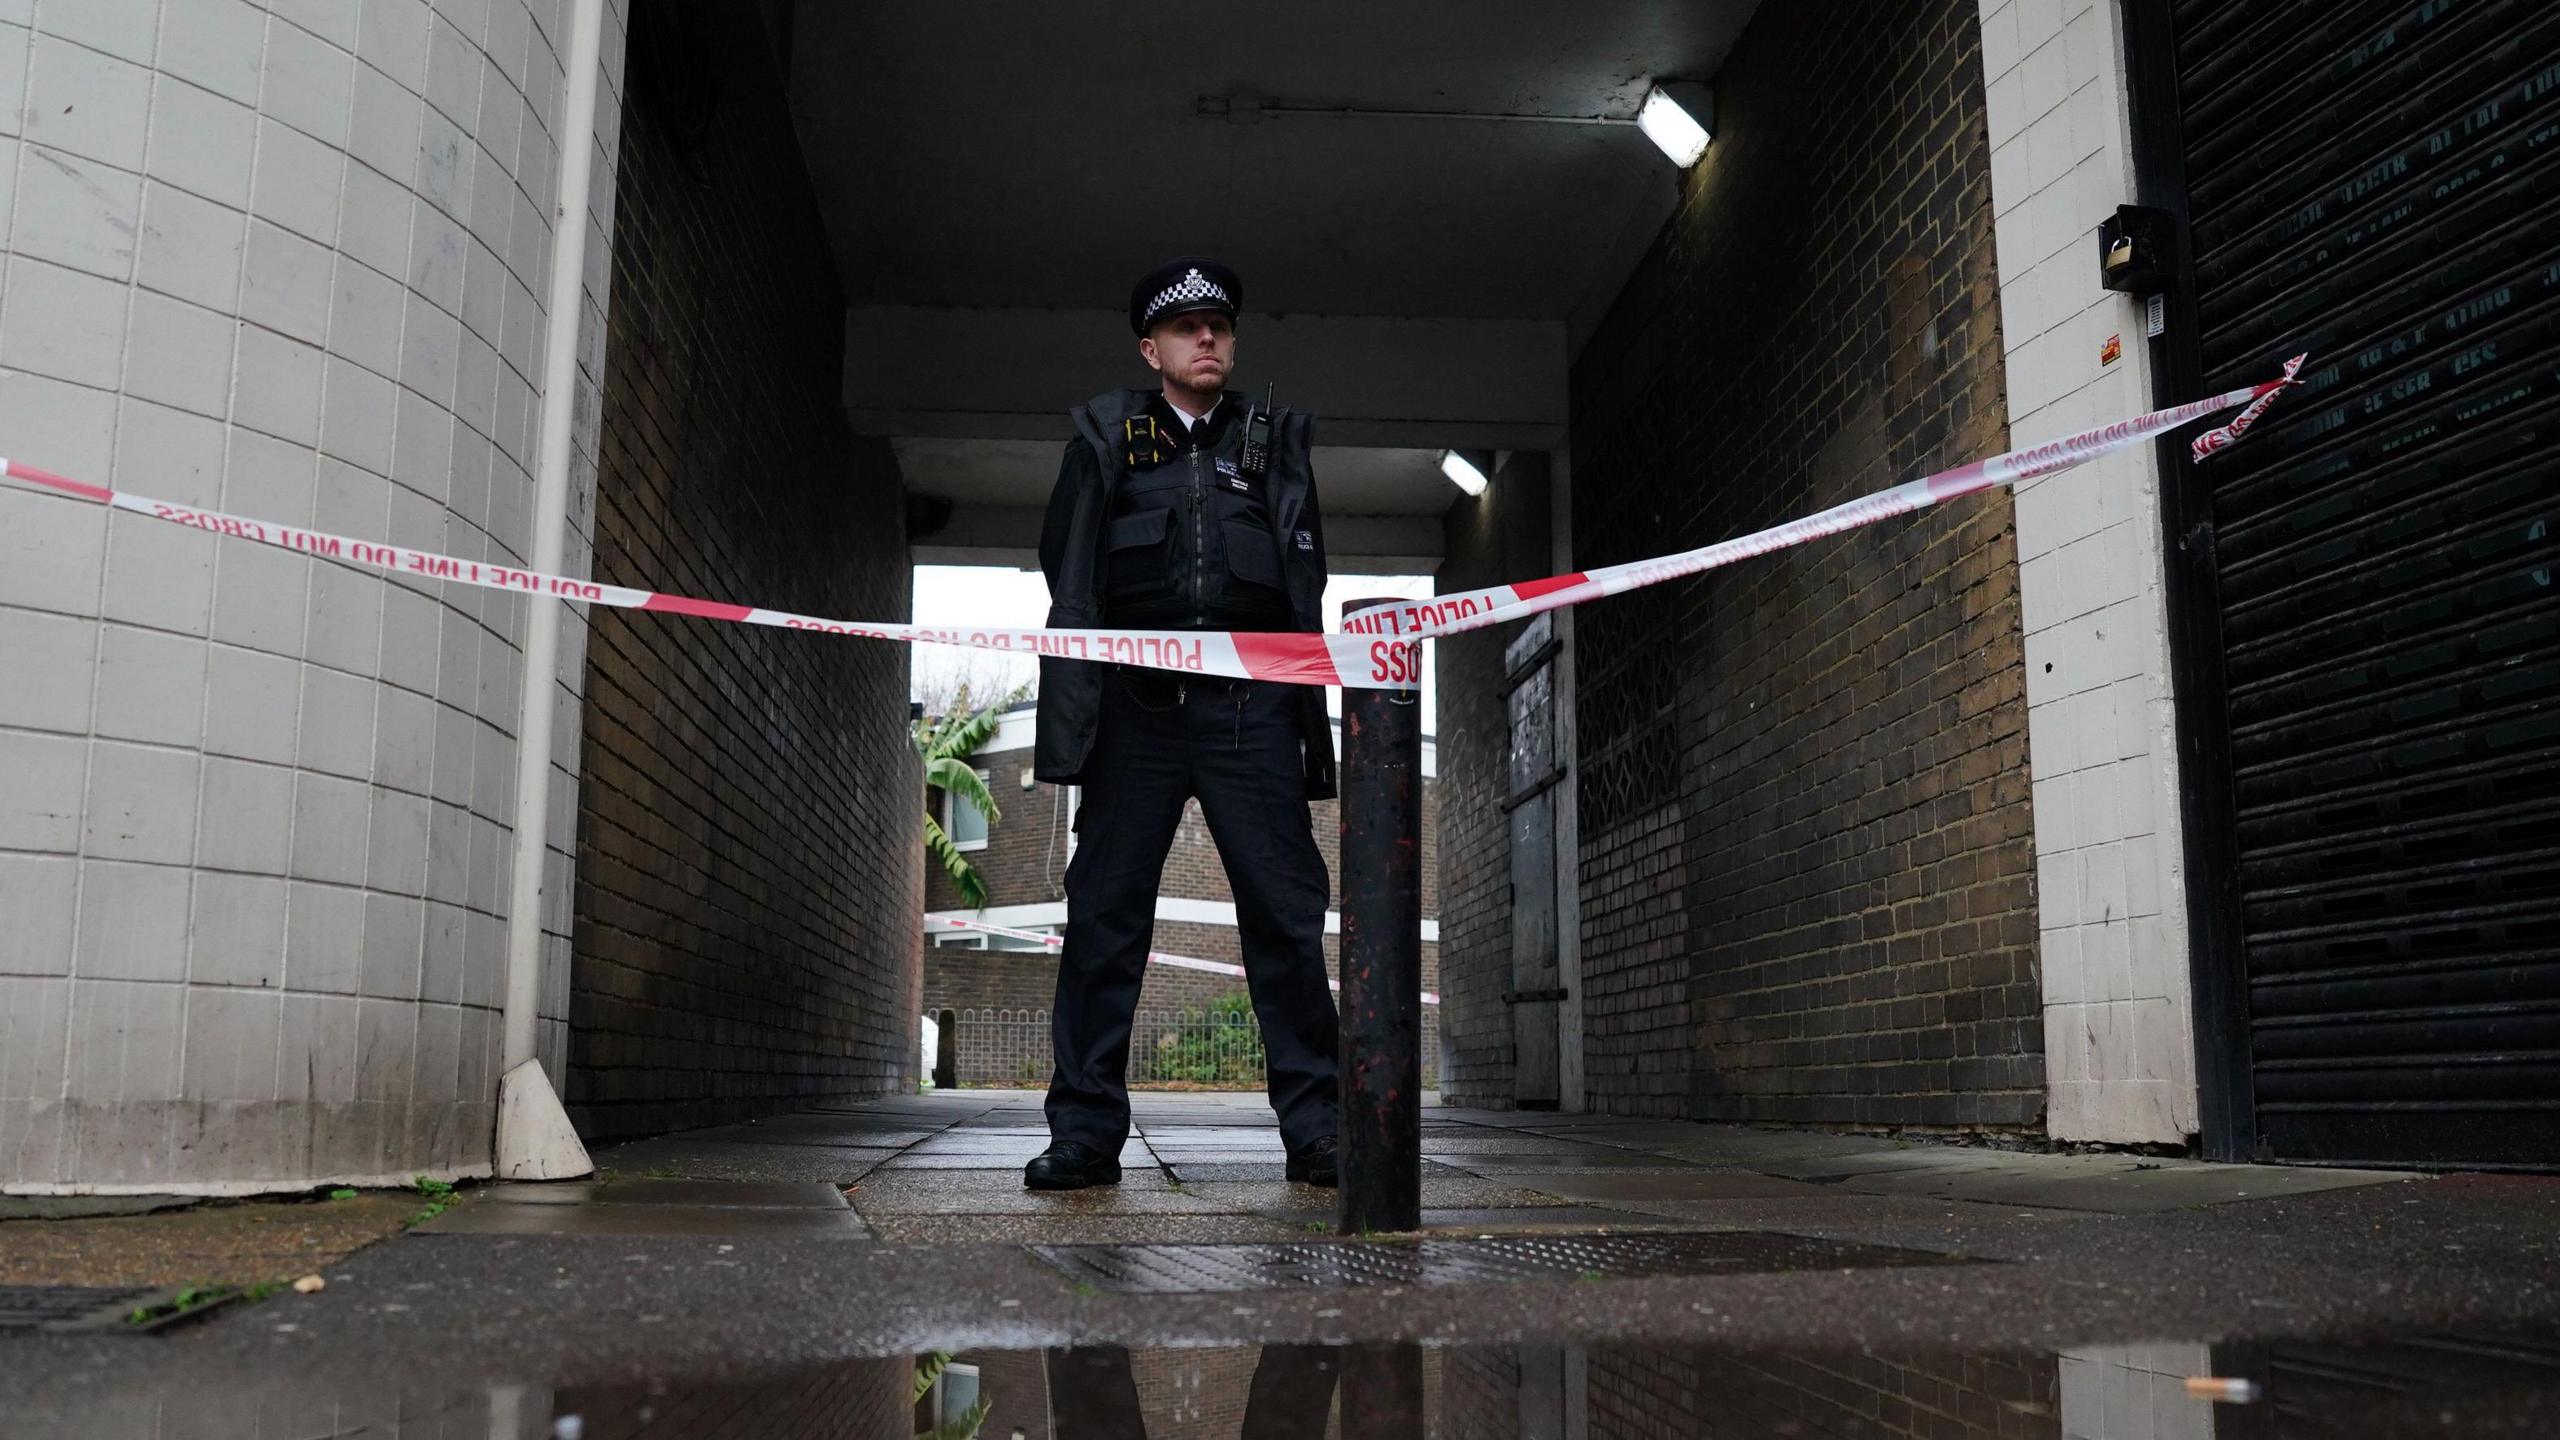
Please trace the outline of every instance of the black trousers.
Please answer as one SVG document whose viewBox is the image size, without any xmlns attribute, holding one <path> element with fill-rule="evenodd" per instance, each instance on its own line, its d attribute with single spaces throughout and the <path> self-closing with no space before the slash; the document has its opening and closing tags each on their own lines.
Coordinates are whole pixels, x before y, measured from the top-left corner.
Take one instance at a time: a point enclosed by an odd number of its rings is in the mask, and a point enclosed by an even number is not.
<svg viewBox="0 0 2560 1440">
<path fill-rule="evenodd" d="M 1268 1062 L 1268 1095 L 1290 1149 L 1336 1133 L 1338 1021 L 1321 944 L 1331 885 L 1310 828 L 1293 689 L 1287 686 L 1116 669 L 1105 677 L 1103 703 L 1078 817 L 1079 845 L 1066 873 L 1067 915 L 1053 1014 L 1055 1069 L 1045 1109 L 1051 1134 L 1118 1155 L 1131 1127 L 1126 1077 L 1132 1022 L 1146 967 L 1163 867 L 1188 799 L 1198 798 L 1234 892 L 1242 959 Z"/>
</svg>

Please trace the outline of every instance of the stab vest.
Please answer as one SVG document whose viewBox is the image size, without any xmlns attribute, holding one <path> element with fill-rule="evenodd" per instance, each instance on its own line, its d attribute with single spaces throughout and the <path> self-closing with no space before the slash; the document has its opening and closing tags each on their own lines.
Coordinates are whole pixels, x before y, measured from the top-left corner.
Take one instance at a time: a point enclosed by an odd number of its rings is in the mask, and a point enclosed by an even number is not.
<svg viewBox="0 0 2560 1440">
<path fill-rule="evenodd" d="M 1130 462 L 1115 489 L 1104 563 L 1105 623 L 1120 629 L 1287 630 L 1296 628 L 1282 573 L 1282 555 L 1268 503 L 1268 476 L 1246 475 L 1241 461 L 1245 435 L 1239 403 L 1227 401 L 1183 436 L 1171 436 L 1182 448 Z"/>
</svg>

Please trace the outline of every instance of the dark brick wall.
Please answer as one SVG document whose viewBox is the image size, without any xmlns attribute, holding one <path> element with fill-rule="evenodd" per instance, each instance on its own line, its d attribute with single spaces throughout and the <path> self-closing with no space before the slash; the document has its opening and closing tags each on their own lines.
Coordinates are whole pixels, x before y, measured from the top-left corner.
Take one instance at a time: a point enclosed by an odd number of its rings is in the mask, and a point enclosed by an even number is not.
<svg viewBox="0 0 2560 1440">
<path fill-rule="evenodd" d="M 2043 1085 L 2014 533 L 2007 493 L 1998 492 L 1586 609 L 1579 683 L 1587 1065 L 1595 1108 L 1737 1120 L 1896 1126 L 2037 1127 Z M 2006 435 L 1977 14 L 1973 0 L 1843 0 L 1843 4 L 1762 6 L 1718 78 L 1718 133 L 1676 216 L 1573 364 L 1572 392 L 1577 563 L 1622 561 L 1755 529 L 2004 446 Z"/>
<path fill-rule="evenodd" d="M 1511 1011 L 1499 998 L 1512 979 L 1509 815 L 1499 806 L 1508 784 L 1508 718 L 1503 691 L 1504 653 L 1521 628 L 1514 624 L 1434 642 L 1440 786 L 1462 800 L 1437 811 L 1436 846 L 1446 858 L 1447 892 L 1441 896 L 1442 1023 L 1447 1036 L 1443 1092 L 1450 1103 L 1507 1108 L 1513 1099 L 1514 1032 Z M 1552 573 L 1549 459 L 1543 454 L 1514 455 L 1483 495 L 1455 503 L 1444 521 L 1444 555 L 1435 588 L 1445 594 Z"/>
<path fill-rule="evenodd" d="M 914 809 L 922 778 L 906 733 L 907 657 L 901 648 L 600 608 L 589 640 L 572 975 L 569 1105 L 583 1132 L 597 1138 L 697 1125 L 894 1091 L 912 1083 L 918 1048 L 920 859 Z M 736 85 L 751 36 L 721 33 L 728 65 L 706 110 L 682 56 L 663 53 L 660 29 L 635 24 L 621 143 L 594 568 L 605 581 L 834 615 L 904 617 L 910 597 L 898 475 L 886 445 L 850 435 L 839 402 L 842 296 L 780 94 Z M 718 23 L 753 28 L 750 11 Z"/>
</svg>

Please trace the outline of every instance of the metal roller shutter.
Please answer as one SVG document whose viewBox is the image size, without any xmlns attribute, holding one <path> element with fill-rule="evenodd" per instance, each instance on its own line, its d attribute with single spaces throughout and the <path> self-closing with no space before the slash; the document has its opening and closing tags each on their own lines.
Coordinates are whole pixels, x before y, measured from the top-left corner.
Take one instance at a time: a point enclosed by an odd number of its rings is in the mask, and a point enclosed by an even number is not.
<svg viewBox="0 0 2560 1440">
<path fill-rule="evenodd" d="M 2244 966 L 2247 1105 L 2259 1154 L 2314 1161 L 2560 1165 L 2560 602 L 2553 525 L 2560 478 L 2560 6 L 2544 0 L 2182 0 L 2168 6 L 2195 287 L 2194 358 L 2209 389 L 2249 381 L 2287 353 L 2311 351 L 2315 366 L 2252 441 L 2211 461 L 2202 479 L 2226 718 L 2228 856 L 2236 873 L 2238 963 Z"/>
</svg>

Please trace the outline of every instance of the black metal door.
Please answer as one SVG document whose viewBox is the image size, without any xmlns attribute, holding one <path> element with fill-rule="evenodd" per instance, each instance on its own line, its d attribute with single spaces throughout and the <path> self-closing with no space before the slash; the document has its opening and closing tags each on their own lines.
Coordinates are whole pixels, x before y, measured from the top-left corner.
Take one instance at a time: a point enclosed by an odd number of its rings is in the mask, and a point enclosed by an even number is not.
<svg viewBox="0 0 2560 1440">
<path fill-rule="evenodd" d="M 2305 380 L 2248 442 L 2172 479 L 2169 499 L 2189 824 L 2209 1145 L 2218 1153 L 2330 1162 L 2560 1165 L 2560 620 L 2553 528 L 2560 433 L 2560 6 L 2545 0 L 2137 0 L 2127 26 L 2146 147 L 2175 146 L 2175 168 L 2145 155 L 2145 198 L 2186 208 L 2193 275 L 2162 354 L 2166 387 L 2200 393 L 2265 377 L 2285 354 L 2312 352 Z"/>
<path fill-rule="evenodd" d="M 1565 772 L 1557 744 L 1553 661 L 1560 649 L 1549 613 L 1528 622 L 1505 652 L 1510 742 L 1509 784 L 1504 806 L 1509 813 L 1513 956 L 1512 985 L 1504 997 L 1512 1006 L 1515 1046 L 1515 1103 L 1522 1108 L 1556 1108 L 1561 1094 L 1560 1018 L 1565 995 L 1560 968 L 1555 786 Z"/>
</svg>

